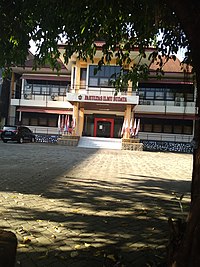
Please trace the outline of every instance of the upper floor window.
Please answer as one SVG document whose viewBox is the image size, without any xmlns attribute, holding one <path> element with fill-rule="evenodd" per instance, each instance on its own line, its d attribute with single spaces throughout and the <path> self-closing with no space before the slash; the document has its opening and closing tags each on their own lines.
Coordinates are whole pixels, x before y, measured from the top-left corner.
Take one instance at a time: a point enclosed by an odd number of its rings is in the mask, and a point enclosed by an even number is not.
<svg viewBox="0 0 200 267">
<path fill-rule="evenodd" d="M 82 81 L 86 81 L 87 72 L 87 68 L 81 68 L 80 71 L 80 80 Z"/>
<path fill-rule="evenodd" d="M 120 66 L 103 66 L 102 65 L 101 70 L 97 70 L 99 66 L 95 65 L 90 65 L 89 68 L 89 86 L 109 87 L 112 87 L 112 81 L 114 81 L 119 74 L 120 72 Z"/>
<path fill-rule="evenodd" d="M 53 93 L 57 94 L 61 96 L 67 95 L 66 94 L 68 83 L 69 82 L 63 81 L 56 81 L 38 80 L 25 80 L 25 85 L 24 92 L 29 94 L 40 95 L 49 95 Z"/>
<path fill-rule="evenodd" d="M 194 100 L 194 88 L 192 84 L 166 84 L 166 85 L 161 83 L 159 84 L 144 84 L 140 83 L 139 86 L 138 90 L 139 94 L 141 100 L 157 100 L 176 101 L 178 98 L 180 101 L 193 102 Z"/>
</svg>

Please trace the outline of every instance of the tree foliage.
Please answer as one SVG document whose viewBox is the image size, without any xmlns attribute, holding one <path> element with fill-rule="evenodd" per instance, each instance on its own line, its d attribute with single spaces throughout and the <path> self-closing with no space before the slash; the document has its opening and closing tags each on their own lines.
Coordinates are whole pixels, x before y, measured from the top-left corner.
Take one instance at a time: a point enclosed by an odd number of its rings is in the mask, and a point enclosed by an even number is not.
<svg viewBox="0 0 200 267">
<path fill-rule="evenodd" d="M 160 62 L 157 69 L 161 72 L 164 54 L 167 60 L 178 51 L 179 47 L 185 48 L 190 51 L 188 41 L 174 12 L 169 9 L 164 0 L 114 0 L 108 1 L 102 0 L 64 1 L 48 0 L 50 1 L 34 0 L 30 1 L 26 0 L 14 0 L 12 1 L 2 0 L 0 4 L 0 11 L 2 15 L 0 35 L 0 67 L 9 68 L 12 64 L 21 65 L 25 62 L 30 44 L 29 46 L 30 39 L 36 43 L 37 47 L 35 58 L 35 68 L 39 67 L 47 63 L 54 69 L 59 70 L 59 65 L 57 60 L 60 55 L 57 44 L 65 42 L 65 51 L 64 58 L 67 63 L 73 53 L 77 54 L 79 58 L 86 60 L 90 58 L 92 61 L 97 49 L 95 41 L 104 41 L 102 48 L 102 57 L 99 62 L 99 67 L 111 61 L 114 57 L 117 63 L 122 69 L 125 64 L 131 64 L 130 51 L 139 50 L 139 58 L 133 60 L 139 63 L 135 64 L 124 76 L 122 71 L 115 81 L 115 86 L 117 90 L 121 90 L 130 79 L 136 85 L 139 78 L 146 79 L 149 66 L 142 62 L 142 59 L 147 57 L 146 53 L 146 49 L 153 46 L 155 49 L 148 58 L 150 62 L 159 58 Z M 187 53 L 186 62 L 190 61 L 189 53 Z M 158 40 L 157 36 L 162 36 L 162 39 Z"/>
<path fill-rule="evenodd" d="M 53 67 L 57 67 L 55 59 L 59 57 L 59 52 L 57 46 L 57 42 L 65 42 L 66 46 L 65 61 L 75 52 L 82 58 L 86 60 L 88 57 L 92 59 L 96 51 L 96 46 L 93 41 L 100 40 L 106 41 L 102 48 L 102 63 L 109 62 L 112 57 L 116 57 L 119 65 L 122 65 L 124 61 L 129 60 L 129 52 L 137 47 L 142 57 L 146 57 L 145 49 L 150 46 L 154 45 L 156 49 L 151 58 L 155 58 L 158 53 L 169 55 L 177 52 L 179 47 L 185 47 L 189 48 L 188 41 L 174 12 L 169 9 L 164 0 L 123 0 L 107 1 L 103 0 L 61 1 L 51 0 L 47 1 L 37 0 L 2 0 L 0 4 L 1 21 L 0 38 L 0 67 L 9 66 L 13 64 L 21 64 L 25 61 L 29 47 L 29 42 L 32 38 L 37 44 L 37 49 L 36 56 L 37 64 L 41 65 L 48 61 Z M 162 32 L 162 39 L 156 42 L 156 36 Z"/>
</svg>

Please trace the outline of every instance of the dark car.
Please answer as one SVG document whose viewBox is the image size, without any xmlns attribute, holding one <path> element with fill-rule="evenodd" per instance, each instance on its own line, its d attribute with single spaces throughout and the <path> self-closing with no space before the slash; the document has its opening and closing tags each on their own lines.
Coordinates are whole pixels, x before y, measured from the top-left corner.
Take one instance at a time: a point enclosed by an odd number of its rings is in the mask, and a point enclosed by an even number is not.
<svg viewBox="0 0 200 267">
<path fill-rule="evenodd" d="M 17 141 L 18 143 L 22 143 L 27 141 L 34 142 L 35 142 L 35 136 L 33 132 L 27 127 L 23 126 L 11 126 L 7 125 L 9 126 L 4 126 L 2 131 L 1 134 L 1 138 L 4 143 L 6 143 L 9 141 Z"/>
</svg>

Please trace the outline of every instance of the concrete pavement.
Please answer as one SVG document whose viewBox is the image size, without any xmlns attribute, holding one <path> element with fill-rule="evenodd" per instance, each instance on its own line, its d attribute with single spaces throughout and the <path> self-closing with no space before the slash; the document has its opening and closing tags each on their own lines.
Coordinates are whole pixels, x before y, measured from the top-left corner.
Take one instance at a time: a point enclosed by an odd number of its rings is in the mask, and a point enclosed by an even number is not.
<svg viewBox="0 0 200 267">
<path fill-rule="evenodd" d="M 92 267 L 113 266 L 117 261 L 121 264 L 116 266 L 136 267 L 151 266 L 165 266 L 166 247 L 168 239 L 167 217 L 171 216 L 175 217 L 186 216 L 181 212 L 178 200 L 179 196 L 184 192 L 183 208 L 185 212 L 188 206 L 190 185 L 192 169 L 192 155 L 186 154 L 160 153 L 91 149 L 59 146 L 54 144 L 28 144 L 0 143 L 0 208 L 1 212 L 0 221 L 1 228 L 13 231 L 17 235 L 18 241 L 17 260 L 16 267 Z"/>
</svg>

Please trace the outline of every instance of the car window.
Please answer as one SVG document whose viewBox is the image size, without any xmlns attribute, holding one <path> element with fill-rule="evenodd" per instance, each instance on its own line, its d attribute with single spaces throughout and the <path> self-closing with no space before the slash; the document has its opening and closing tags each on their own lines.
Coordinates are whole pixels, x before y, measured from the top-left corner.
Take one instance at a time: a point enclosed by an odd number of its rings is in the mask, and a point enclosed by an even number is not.
<svg viewBox="0 0 200 267">
<path fill-rule="evenodd" d="M 24 132 L 29 133 L 29 129 L 25 127 L 23 128 Z"/>
<path fill-rule="evenodd" d="M 33 133 L 32 132 L 28 127 L 25 127 L 27 132 L 29 133 Z"/>
<path fill-rule="evenodd" d="M 19 132 L 26 133 L 27 133 L 26 127 L 20 127 L 18 128 Z"/>
<path fill-rule="evenodd" d="M 14 131 L 18 128 L 15 126 L 4 126 L 3 128 L 4 132 L 6 130 Z"/>
</svg>

